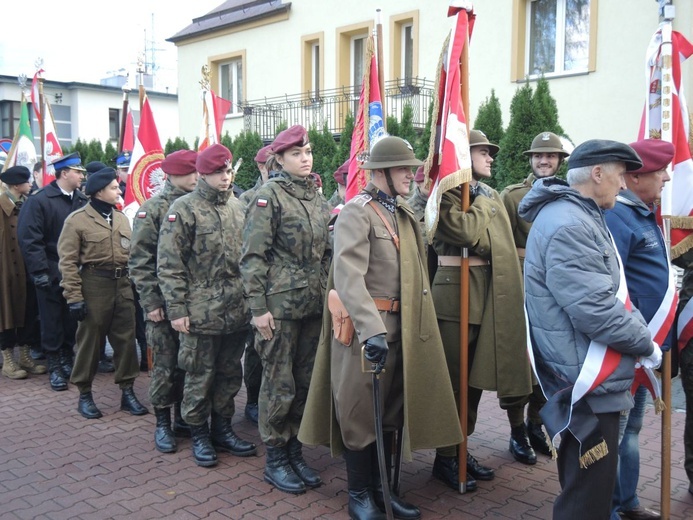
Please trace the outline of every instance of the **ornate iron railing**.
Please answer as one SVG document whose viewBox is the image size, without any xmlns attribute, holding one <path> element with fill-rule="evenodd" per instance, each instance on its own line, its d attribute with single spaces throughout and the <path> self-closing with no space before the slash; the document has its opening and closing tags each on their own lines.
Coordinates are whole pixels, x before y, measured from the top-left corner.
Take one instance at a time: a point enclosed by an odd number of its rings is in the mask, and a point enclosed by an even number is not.
<svg viewBox="0 0 693 520">
<path fill-rule="evenodd" d="M 344 127 L 347 115 L 356 113 L 358 106 L 360 90 L 352 86 L 338 89 L 324 90 L 317 93 L 306 93 L 247 101 L 241 105 L 244 117 L 244 131 L 258 132 L 263 140 L 268 141 L 273 139 L 277 129 L 281 124 L 292 125 L 299 124 L 307 128 L 322 129 L 325 125 L 332 134 L 339 137 Z M 387 116 L 393 116 L 400 120 L 405 106 L 411 106 L 413 114 L 413 127 L 421 131 L 427 123 L 429 106 L 434 96 L 434 82 L 424 79 L 414 78 L 406 82 L 402 80 L 393 80 L 385 83 L 385 101 Z"/>
</svg>

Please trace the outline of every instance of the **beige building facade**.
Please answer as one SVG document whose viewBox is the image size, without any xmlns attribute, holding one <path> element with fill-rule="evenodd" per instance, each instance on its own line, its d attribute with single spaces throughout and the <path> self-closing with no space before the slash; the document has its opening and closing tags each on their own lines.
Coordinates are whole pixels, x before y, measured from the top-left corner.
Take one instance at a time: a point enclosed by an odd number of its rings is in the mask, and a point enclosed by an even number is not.
<svg viewBox="0 0 693 520">
<path fill-rule="evenodd" d="M 246 128 L 271 137 L 273 128 L 282 118 L 287 123 L 326 122 L 338 133 L 341 114 L 318 114 L 327 110 L 323 101 L 340 95 L 356 99 L 363 69 L 364 39 L 373 31 L 379 6 L 383 33 L 384 82 L 399 85 L 399 92 L 416 92 L 421 85 L 430 90 L 444 39 L 452 27 L 452 19 L 446 17 L 449 0 L 383 0 L 377 3 L 367 0 L 329 0 L 257 1 L 229 0 L 167 39 L 178 47 L 179 109 L 181 136 L 191 143 L 199 133 L 201 100 L 199 80 L 202 65 L 210 66 L 212 89 L 219 95 L 235 102 L 223 125 L 232 136 Z M 470 121 L 474 121 L 479 106 L 494 88 L 502 106 L 504 126 L 508 124 L 511 98 L 528 77 L 530 82 L 543 72 L 557 101 L 560 123 L 575 144 L 591 138 L 609 138 L 624 141 L 635 140 L 645 97 L 645 55 L 648 44 L 659 23 L 658 3 L 653 0 L 486 0 L 473 3 L 477 15 L 470 47 Z M 693 40 L 693 1 L 675 0 L 674 28 Z M 387 115 L 398 115 L 397 94 L 387 100 Z M 276 118 L 265 120 L 264 129 L 255 116 L 261 106 L 263 115 L 274 110 Z M 691 87 L 693 76 L 693 65 L 684 66 L 684 87 Z"/>
</svg>

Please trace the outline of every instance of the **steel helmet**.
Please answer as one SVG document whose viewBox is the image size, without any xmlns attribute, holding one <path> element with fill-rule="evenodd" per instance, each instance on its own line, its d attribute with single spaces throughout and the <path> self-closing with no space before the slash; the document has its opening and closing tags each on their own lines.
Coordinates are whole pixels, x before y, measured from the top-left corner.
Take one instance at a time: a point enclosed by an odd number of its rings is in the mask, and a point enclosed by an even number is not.
<svg viewBox="0 0 693 520">
<path fill-rule="evenodd" d="M 568 156 L 569 154 L 563 147 L 560 137 L 551 132 L 542 132 L 535 137 L 532 142 L 531 147 L 529 150 L 523 152 L 524 155 L 530 156 L 534 153 L 556 153 L 560 155 L 564 158 Z"/>
<path fill-rule="evenodd" d="M 387 136 L 377 141 L 372 147 L 369 158 L 360 168 L 368 170 L 383 169 L 401 166 L 407 166 L 414 167 L 422 165 L 422 161 L 418 160 L 415 156 L 413 148 L 409 142 L 399 137 L 393 136 Z"/>
</svg>

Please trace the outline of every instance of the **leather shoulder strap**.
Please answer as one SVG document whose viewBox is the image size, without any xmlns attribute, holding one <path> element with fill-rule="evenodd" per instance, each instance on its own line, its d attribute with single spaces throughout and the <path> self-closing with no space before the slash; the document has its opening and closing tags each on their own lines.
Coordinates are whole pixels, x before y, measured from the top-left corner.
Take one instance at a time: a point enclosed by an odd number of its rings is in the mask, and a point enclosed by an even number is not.
<svg viewBox="0 0 693 520">
<path fill-rule="evenodd" d="M 398 253 L 400 249 L 399 238 L 388 221 L 383 214 L 376 204 L 371 200 L 368 203 L 373 209 L 379 217 L 392 237 L 396 248 L 397 248 Z"/>
</svg>

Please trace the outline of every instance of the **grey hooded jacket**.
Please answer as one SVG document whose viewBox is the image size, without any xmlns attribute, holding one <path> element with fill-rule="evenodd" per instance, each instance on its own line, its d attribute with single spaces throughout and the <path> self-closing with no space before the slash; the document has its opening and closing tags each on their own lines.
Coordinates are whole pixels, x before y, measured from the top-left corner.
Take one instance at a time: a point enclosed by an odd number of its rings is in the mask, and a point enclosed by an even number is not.
<svg viewBox="0 0 693 520">
<path fill-rule="evenodd" d="M 619 365 L 607 379 L 585 397 L 594 413 L 622 411 L 632 407 L 631 387 L 637 357 L 650 355 L 653 351 L 651 336 L 640 313 L 635 308 L 631 313 L 616 297 L 620 277 L 618 258 L 602 212 L 593 199 L 585 197 L 557 177 L 537 180 L 519 205 L 519 216 L 533 224 L 527 243 L 524 274 L 526 306 L 538 376 L 548 398 L 562 388 L 575 383 L 592 340 L 604 343 L 623 354 Z"/>
</svg>

